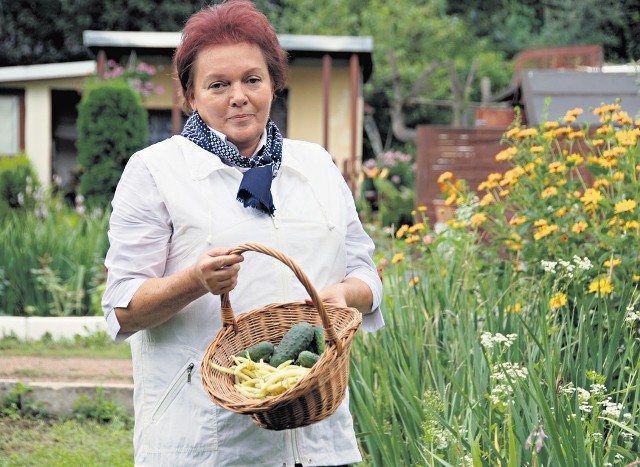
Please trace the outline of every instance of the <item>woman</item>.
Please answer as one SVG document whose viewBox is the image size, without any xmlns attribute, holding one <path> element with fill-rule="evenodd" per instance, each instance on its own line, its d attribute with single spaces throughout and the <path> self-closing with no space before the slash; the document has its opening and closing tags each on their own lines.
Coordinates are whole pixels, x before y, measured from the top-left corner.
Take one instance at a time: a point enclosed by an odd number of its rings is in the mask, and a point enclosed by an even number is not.
<svg viewBox="0 0 640 467">
<path fill-rule="evenodd" d="M 199 362 L 221 325 L 219 295 L 228 292 L 235 314 L 270 304 L 306 300 L 306 291 L 288 268 L 275 259 L 258 253 L 228 254 L 233 247 L 249 242 L 264 244 L 287 254 L 307 274 L 323 301 L 357 308 L 363 313 L 363 330 L 375 330 L 383 325 L 380 313 L 381 284 L 370 256 L 374 245 L 361 227 L 350 191 L 328 153 L 315 144 L 284 139 L 268 116 L 275 93 L 285 84 L 286 56 L 269 21 L 248 1 L 231 1 L 201 10 L 187 21 L 174 60 L 189 118 L 182 133 L 132 155 L 114 195 L 109 232 L 110 247 L 105 261 L 109 274 L 102 307 L 115 340 L 130 338 L 134 371 L 135 432 L 134 437 L 135 463 L 141 466 L 245 466 L 342 465 L 361 461 L 346 398 L 336 413 L 321 422 L 295 430 L 271 431 L 259 428 L 249 417 L 231 413 L 212 403 L 201 385 Z"/>
</svg>

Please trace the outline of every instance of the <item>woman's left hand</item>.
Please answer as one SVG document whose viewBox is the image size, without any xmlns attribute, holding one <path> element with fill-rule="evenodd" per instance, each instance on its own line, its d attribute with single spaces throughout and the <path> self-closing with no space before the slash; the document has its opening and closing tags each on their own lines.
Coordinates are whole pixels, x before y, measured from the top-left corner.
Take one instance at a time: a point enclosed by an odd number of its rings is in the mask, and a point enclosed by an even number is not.
<svg viewBox="0 0 640 467">
<path fill-rule="evenodd" d="M 329 304 L 340 307 L 353 307 L 358 309 L 364 314 L 370 313 L 373 299 L 372 292 L 368 285 L 359 279 L 353 278 L 348 278 L 341 282 L 327 287 L 319 292 L 318 294 L 323 303 Z M 311 300 L 307 298 L 306 303 L 312 304 Z"/>
</svg>

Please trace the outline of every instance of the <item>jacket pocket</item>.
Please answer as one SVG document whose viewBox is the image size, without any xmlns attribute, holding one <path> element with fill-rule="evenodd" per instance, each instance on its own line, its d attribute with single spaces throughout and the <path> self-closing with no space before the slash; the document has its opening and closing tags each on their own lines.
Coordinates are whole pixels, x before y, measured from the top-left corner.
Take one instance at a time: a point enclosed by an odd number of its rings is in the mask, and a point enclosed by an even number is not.
<svg viewBox="0 0 640 467">
<path fill-rule="evenodd" d="M 192 376 L 195 366 L 195 362 L 190 361 L 184 365 L 176 375 L 166 391 L 161 397 L 158 403 L 152 412 L 151 419 L 151 423 L 155 423 L 159 420 L 176 398 L 185 385 L 191 382 Z"/>
</svg>

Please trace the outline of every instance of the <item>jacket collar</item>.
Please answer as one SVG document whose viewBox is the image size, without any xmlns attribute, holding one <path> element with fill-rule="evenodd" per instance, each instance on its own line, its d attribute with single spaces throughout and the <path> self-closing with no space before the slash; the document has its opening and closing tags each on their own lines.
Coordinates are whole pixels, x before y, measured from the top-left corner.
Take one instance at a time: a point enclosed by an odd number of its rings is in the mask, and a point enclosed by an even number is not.
<svg viewBox="0 0 640 467">
<path fill-rule="evenodd" d="M 214 172 L 220 170 L 236 170 L 222 162 L 220 158 L 203 149 L 182 136 L 177 135 L 176 138 L 183 151 L 184 159 L 189 171 L 190 176 L 194 180 L 202 180 L 208 177 Z M 304 167 L 299 159 L 292 155 L 288 149 L 285 138 L 283 146 L 283 156 L 280 170 L 289 169 L 294 171 L 306 178 Z"/>
</svg>

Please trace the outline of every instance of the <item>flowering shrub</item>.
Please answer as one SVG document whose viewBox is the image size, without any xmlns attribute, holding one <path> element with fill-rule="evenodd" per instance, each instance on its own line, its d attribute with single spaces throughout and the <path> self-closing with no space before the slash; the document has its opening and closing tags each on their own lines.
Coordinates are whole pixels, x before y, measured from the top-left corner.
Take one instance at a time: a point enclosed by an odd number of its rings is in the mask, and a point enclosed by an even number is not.
<svg viewBox="0 0 640 467">
<path fill-rule="evenodd" d="M 618 103 L 600 106 L 592 111 L 600 117 L 601 124 L 595 128 L 579 128 L 570 126 L 584 109 L 570 109 L 561 120 L 544 122 L 538 127 L 527 128 L 517 123 L 505 133 L 504 140 L 510 146 L 496 155 L 496 160 L 509 162 L 509 168 L 503 173 L 491 173 L 477 188 L 477 194 L 456 182 L 454 174 L 447 172 L 439 180 L 448 196 L 446 202 L 466 209 L 470 214 L 465 218 L 456 217 L 448 223 L 452 229 L 479 229 L 489 245 L 498 249 L 501 257 L 511 260 L 518 269 L 540 271 L 540 259 L 571 258 L 577 253 L 595 260 L 584 293 L 614 297 L 617 290 L 640 281 L 639 265 L 640 259 L 640 210 L 636 202 L 640 197 L 640 148 L 638 144 L 640 120 L 634 122 Z M 563 299 L 554 302 L 559 307 Z"/>
<path fill-rule="evenodd" d="M 364 179 L 362 185 L 365 204 L 361 208 L 371 220 L 375 219 L 378 224 L 384 226 L 395 225 L 396 227 L 410 220 L 415 201 L 415 163 L 412 155 L 399 151 L 387 151 L 375 158 L 364 161 L 362 169 Z"/>
<path fill-rule="evenodd" d="M 157 67 L 143 62 L 138 62 L 132 61 L 124 66 L 117 63 L 113 60 L 108 60 L 106 69 L 103 78 L 107 80 L 123 80 L 135 91 L 143 97 L 147 97 L 154 93 L 159 94 L 164 94 L 164 87 L 157 85 L 153 82 L 153 78 L 157 73 Z"/>
</svg>

